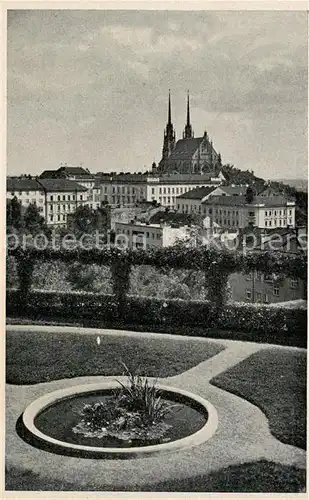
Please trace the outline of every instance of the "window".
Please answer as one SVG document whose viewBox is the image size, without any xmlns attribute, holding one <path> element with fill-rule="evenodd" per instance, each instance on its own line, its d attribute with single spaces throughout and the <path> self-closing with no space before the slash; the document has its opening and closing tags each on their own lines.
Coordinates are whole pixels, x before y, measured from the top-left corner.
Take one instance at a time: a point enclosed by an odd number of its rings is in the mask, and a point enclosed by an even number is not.
<svg viewBox="0 0 309 500">
<path fill-rule="evenodd" d="M 72 195 L 72 200 L 75 201 L 75 195 Z"/>
<path fill-rule="evenodd" d="M 299 287 L 299 283 L 298 279 L 291 279 L 290 282 L 290 287 L 293 289 L 297 289 Z"/>
<path fill-rule="evenodd" d="M 60 197 L 61 198 L 59 194 L 57 198 L 58 200 L 59 201 L 60 201 Z"/>
<path fill-rule="evenodd" d="M 265 282 L 269 282 L 272 283 L 273 281 L 273 275 L 271 274 L 265 274 L 264 276 L 264 280 Z"/>
<path fill-rule="evenodd" d="M 274 213 L 275 217 L 277 215 L 277 211 L 275 209 Z"/>
<path fill-rule="evenodd" d="M 281 227 L 282 223 L 282 220 L 280 218 L 279 220 L 279 224 Z"/>
<path fill-rule="evenodd" d="M 246 292 L 246 298 L 247 300 L 251 300 L 252 294 L 251 290 L 247 289 Z"/>
<path fill-rule="evenodd" d="M 57 205 L 57 209 L 59 213 L 60 210 L 60 205 Z"/>
<path fill-rule="evenodd" d="M 53 205 L 50 205 L 50 211 L 53 211 Z"/>
<path fill-rule="evenodd" d="M 146 232 L 146 237 L 149 238 L 149 232 Z"/>
<path fill-rule="evenodd" d="M 162 188 L 160 186 L 159 190 L 159 194 L 162 194 Z"/>
<path fill-rule="evenodd" d="M 180 204 L 177 204 L 177 210 L 180 210 Z"/>
<path fill-rule="evenodd" d="M 272 226 L 272 221 L 270 219 L 269 224 L 269 226 Z"/>
<path fill-rule="evenodd" d="M 66 205 L 63 205 L 62 207 L 64 212 L 66 209 Z"/>
<path fill-rule="evenodd" d="M 80 200 L 83 200 L 83 195 L 80 195 Z"/>
<path fill-rule="evenodd" d="M 60 215 L 58 213 L 57 220 L 60 221 Z"/>
<path fill-rule="evenodd" d="M 53 215 L 52 213 L 49 217 L 51 222 L 53 221 Z"/>
<path fill-rule="evenodd" d="M 14 198 L 15 194 L 14 192 L 13 192 L 11 192 L 11 196 L 13 196 Z"/>
<path fill-rule="evenodd" d="M 277 219 L 274 219 L 274 224 L 276 227 L 277 223 Z"/>
<path fill-rule="evenodd" d="M 179 188 L 176 188 L 176 194 L 179 194 Z"/>
<path fill-rule="evenodd" d="M 289 225 L 292 225 L 292 220 L 293 219 L 289 218 Z"/>
<path fill-rule="evenodd" d="M 53 201 L 53 195 L 50 195 L 50 201 Z"/>
<path fill-rule="evenodd" d="M 152 194 L 154 194 L 155 193 L 155 189 L 153 187 L 152 189 Z"/>
<path fill-rule="evenodd" d="M 63 200 L 64 202 L 66 198 L 64 194 L 63 196 Z"/>
<path fill-rule="evenodd" d="M 292 210 L 289 210 L 289 214 L 291 217 L 292 213 Z"/>
<path fill-rule="evenodd" d="M 279 296 L 279 288 L 278 286 L 274 286 L 273 291 L 273 295 L 275 296 Z"/>
<path fill-rule="evenodd" d="M 156 238 L 155 237 L 154 233 L 152 233 L 152 239 Z"/>
<path fill-rule="evenodd" d="M 68 201 L 70 201 L 70 195 L 68 195 Z"/>
<path fill-rule="evenodd" d="M 267 217 L 268 213 L 269 212 L 265 211 L 265 217 Z"/>
<path fill-rule="evenodd" d="M 174 186 L 172 189 L 172 194 L 176 193 L 175 192 Z"/>
<path fill-rule="evenodd" d="M 267 227 L 268 223 L 269 222 L 265 221 L 265 227 Z"/>
<path fill-rule="evenodd" d="M 286 225 L 287 224 L 287 220 L 285 219 L 284 218 L 283 225 Z"/>
<path fill-rule="evenodd" d="M 183 192 L 183 188 L 181 186 L 180 191 L 181 195 Z"/>
<path fill-rule="evenodd" d="M 166 188 L 164 186 L 163 191 L 163 193 L 166 194 Z"/>
</svg>

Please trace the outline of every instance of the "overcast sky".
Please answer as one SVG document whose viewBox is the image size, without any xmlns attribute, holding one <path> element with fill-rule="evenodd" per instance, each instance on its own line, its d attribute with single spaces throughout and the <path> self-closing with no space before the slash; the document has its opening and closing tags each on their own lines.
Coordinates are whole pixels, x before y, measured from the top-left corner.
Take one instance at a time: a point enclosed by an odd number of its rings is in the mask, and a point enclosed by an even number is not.
<svg viewBox="0 0 309 500">
<path fill-rule="evenodd" d="M 143 171 L 161 158 L 163 131 L 166 123 L 168 88 L 172 94 L 172 117 L 177 137 L 181 138 L 185 122 L 187 88 L 191 95 L 191 122 L 197 137 L 207 130 L 224 163 L 230 163 L 242 169 L 253 169 L 256 174 L 265 178 L 286 177 L 305 177 L 307 170 L 307 16 L 306 12 L 160 11 L 133 11 L 11 10 L 8 17 L 8 175 L 24 173 L 39 174 L 45 169 L 57 169 L 61 163 L 81 164 L 93 171 Z"/>
</svg>

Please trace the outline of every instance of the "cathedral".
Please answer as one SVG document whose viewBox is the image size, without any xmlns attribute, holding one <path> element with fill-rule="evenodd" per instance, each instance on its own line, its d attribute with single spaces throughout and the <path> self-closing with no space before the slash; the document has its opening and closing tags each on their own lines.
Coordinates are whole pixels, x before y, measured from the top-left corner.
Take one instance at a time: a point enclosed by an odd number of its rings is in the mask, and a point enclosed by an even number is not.
<svg viewBox="0 0 309 500">
<path fill-rule="evenodd" d="M 158 165 L 155 169 L 156 173 L 163 174 L 171 174 L 175 173 L 188 174 L 200 174 L 212 172 L 217 172 L 221 166 L 221 157 L 215 150 L 211 141 L 210 141 L 206 131 L 202 137 L 195 137 L 192 128 L 190 120 L 190 109 L 189 92 L 187 98 L 187 119 L 183 134 L 183 138 L 177 141 L 175 131 L 171 119 L 171 97 L 169 91 L 168 106 L 168 121 L 164 133 L 164 137 L 162 154 L 162 158 Z"/>
</svg>

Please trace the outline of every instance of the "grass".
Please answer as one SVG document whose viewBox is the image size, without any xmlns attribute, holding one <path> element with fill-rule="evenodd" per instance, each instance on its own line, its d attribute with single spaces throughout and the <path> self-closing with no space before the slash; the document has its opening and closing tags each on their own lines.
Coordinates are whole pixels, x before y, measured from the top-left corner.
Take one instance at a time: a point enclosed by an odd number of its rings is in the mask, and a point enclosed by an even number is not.
<svg viewBox="0 0 309 500">
<path fill-rule="evenodd" d="M 305 470 L 277 464 L 264 460 L 235 466 L 231 466 L 208 475 L 170 481 L 160 482 L 154 485 L 142 486 L 136 484 L 135 491 L 168 492 L 221 492 L 285 493 L 294 493 L 305 492 L 306 482 L 306 474 Z M 91 491 L 91 489 L 80 486 L 77 481 L 73 484 L 41 477 L 35 473 L 13 467 L 6 470 L 5 481 L 5 491 Z M 111 487 L 101 484 L 100 491 L 111 491 Z M 126 491 L 123 487 L 120 491 Z"/>
<path fill-rule="evenodd" d="M 275 348 L 269 348 L 253 354 L 237 365 L 220 374 L 211 380 L 211 384 L 244 398 L 257 406 L 264 412 L 268 419 L 271 432 L 281 442 L 306 449 L 306 356 L 306 352 L 279 349 Z"/>
<path fill-rule="evenodd" d="M 32 332 L 8 331 L 6 337 L 6 379 L 8 384 L 32 384 L 73 377 L 95 375 L 121 375 L 123 371 L 122 362 L 126 364 L 133 373 L 140 368 L 148 377 L 169 377 L 183 372 L 210 358 L 223 350 L 224 346 L 204 340 L 193 339 L 189 342 L 185 340 L 162 338 L 158 339 L 143 337 L 137 338 L 121 336 L 101 336 L 101 342 L 98 347 L 96 340 L 97 334 L 54 333 L 46 332 L 42 333 Z"/>
</svg>

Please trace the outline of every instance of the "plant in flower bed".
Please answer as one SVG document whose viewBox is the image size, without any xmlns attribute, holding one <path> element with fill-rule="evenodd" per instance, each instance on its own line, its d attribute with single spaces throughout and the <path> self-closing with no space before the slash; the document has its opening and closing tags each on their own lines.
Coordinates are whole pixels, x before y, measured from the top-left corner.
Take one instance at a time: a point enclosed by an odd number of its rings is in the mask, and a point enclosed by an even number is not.
<svg viewBox="0 0 309 500">
<path fill-rule="evenodd" d="M 147 378 L 140 375 L 131 373 L 128 368 L 124 365 L 128 380 L 127 384 L 118 381 L 120 388 L 114 391 L 112 395 L 103 401 L 99 401 L 93 404 L 85 404 L 80 413 L 81 421 L 74 427 L 73 431 L 77 434 L 81 434 L 87 437 L 103 438 L 109 436 L 125 441 L 130 442 L 134 440 L 151 441 L 168 441 L 170 438 L 164 438 L 165 434 L 171 426 L 165 422 L 166 417 L 178 406 L 162 399 L 160 390 L 155 383 L 151 383 Z"/>
</svg>

